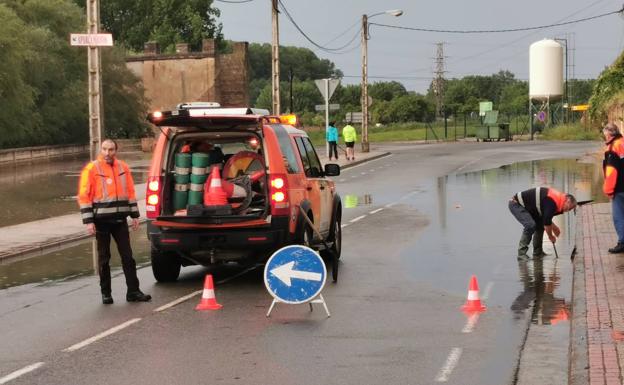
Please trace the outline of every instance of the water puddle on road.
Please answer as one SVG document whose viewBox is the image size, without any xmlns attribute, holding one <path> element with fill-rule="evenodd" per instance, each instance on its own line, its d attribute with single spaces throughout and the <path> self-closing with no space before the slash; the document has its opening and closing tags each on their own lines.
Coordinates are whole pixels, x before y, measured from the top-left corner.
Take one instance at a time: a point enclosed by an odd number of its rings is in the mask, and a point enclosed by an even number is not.
<svg viewBox="0 0 624 385">
<path fill-rule="evenodd" d="M 482 171 L 450 175 L 430 181 L 423 193 L 412 196 L 405 202 L 416 207 L 430 218 L 430 224 L 415 241 L 404 258 L 409 273 L 414 279 L 428 282 L 435 287 L 461 295 L 465 295 L 470 275 L 477 274 L 482 290 L 488 287 L 488 306 L 500 306 L 512 310 L 515 319 L 527 317 L 525 313 L 535 300 L 534 313 L 530 315 L 533 323 L 552 325 L 565 320 L 569 316 L 572 269 L 570 258 L 574 245 L 576 219 L 573 212 L 557 216 L 554 221 L 563 231 L 556 245 L 559 258 L 555 258 L 555 250 L 545 234 L 543 248 L 549 255 L 543 258 L 516 261 L 517 247 L 522 228 L 508 210 L 509 198 L 517 192 L 536 186 L 549 186 L 572 194 L 580 201 L 592 199 L 605 201 L 601 192 L 601 170 L 599 165 L 569 159 L 524 162 Z"/>
<path fill-rule="evenodd" d="M 80 171 L 88 160 L 86 157 L 77 157 L 31 163 L 8 165 L 0 167 L 0 214 L 0 227 L 7 226 L 78 212 L 78 206 L 75 199 Z M 123 158 L 130 166 L 136 184 L 143 183 L 147 180 L 148 168 L 144 153 L 134 153 Z"/>
<path fill-rule="evenodd" d="M 415 278 L 464 295 L 468 284 L 469 272 L 478 274 L 483 289 L 490 283 L 494 284 L 489 304 L 522 309 L 527 300 L 541 300 L 541 309 L 534 317 L 536 322 L 546 324 L 564 316 L 570 296 L 559 294 L 561 284 L 569 292 L 569 281 L 560 277 L 570 275 L 569 258 L 574 242 L 568 237 L 574 224 L 572 215 L 560 216 L 563 221 L 558 223 L 565 235 L 558 247 L 561 258 L 553 263 L 549 256 L 542 261 L 530 260 L 523 267 L 516 262 L 515 249 L 522 229 L 507 209 L 508 198 L 515 192 L 537 185 L 546 185 L 574 193 L 579 201 L 600 196 L 601 180 L 595 165 L 578 163 L 573 160 L 549 160 L 514 164 L 494 169 L 465 174 L 449 175 L 419 186 L 417 194 L 408 194 L 405 203 L 416 207 L 431 218 L 431 223 L 416 241 L 414 247 L 405 257 L 407 271 Z M 0 265 L 0 289 L 30 283 L 47 282 L 94 274 L 91 241 L 72 247 L 29 259 L 9 261 Z M 139 231 L 131 233 L 133 251 L 138 263 L 149 263 L 149 243 L 143 225 Z M 345 209 L 371 205 L 374 199 L 371 195 L 344 194 Z M 112 266 L 119 266 L 119 258 L 113 244 Z M 545 243 L 544 248 L 552 254 L 552 247 Z M 81 161 L 75 163 L 76 168 L 83 166 Z"/>
<path fill-rule="evenodd" d="M 86 241 L 75 246 L 46 254 L 21 260 L 11 260 L 6 263 L 0 263 L 0 289 L 32 283 L 39 283 L 43 284 L 95 274 L 91 241 Z M 145 265 L 150 261 L 149 249 L 145 226 L 141 226 L 139 230 L 130 232 L 133 255 L 138 265 Z M 111 265 L 113 269 L 121 271 L 120 258 L 113 240 L 111 246 Z"/>
<path fill-rule="evenodd" d="M 360 206 L 369 206 L 373 204 L 373 200 L 372 195 L 366 194 L 359 196 L 355 194 L 347 194 L 342 197 L 343 205 L 344 209 L 351 209 Z"/>
</svg>

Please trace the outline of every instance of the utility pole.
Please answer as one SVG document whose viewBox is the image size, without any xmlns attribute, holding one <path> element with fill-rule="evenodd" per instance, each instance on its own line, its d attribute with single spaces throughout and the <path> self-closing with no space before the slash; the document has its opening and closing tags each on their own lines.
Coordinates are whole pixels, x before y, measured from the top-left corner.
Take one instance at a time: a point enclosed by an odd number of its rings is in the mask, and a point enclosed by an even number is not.
<svg viewBox="0 0 624 385">
<path fill-rule="evenodd" d="M 100 47 L 96 46 L 88 46 L 88 81 L 89 103 L 89 119 L 90 141 L 90 156 L 92 160 L 96 159 L 100 150 L 103 121 L 102 112 L 103 108 L 102 95 Z M 99 0 L 87 0 L 87 10 L 88 34 L 99 34 L 100 14 Z"/>
<path fill-rule="evenodd" d="M 435 70 L 435 76 L 433 85 L 434 87 L 434 92 L 436 100 L 436 112 L 437 116 L 442 116 L 444 108 L 443 102 L 444 86 L 444 62 L 445 58 L 444 53 L 444 42 L 437 42 L 436 45 Z"/>
<path fill-rule="evenodd" d="M 368 90 L 367 57 L 368 26 L 368 17 L 365 13 L 362 17 L 361 41 L 362 47 L 362 97 L 361 101 L 362 111 L 362 143 L 361 141 L 362 152 L 369 152 L 370 148 L 368 138 Z"/>
<path fill-rule="evenodd" d="M 278 0 L 271 0 L 272 4 L 272 112 L 275 116 L 280 114 L 280 84 L 279 61 L 279 35 L 278 12 Z"/>
</svg>

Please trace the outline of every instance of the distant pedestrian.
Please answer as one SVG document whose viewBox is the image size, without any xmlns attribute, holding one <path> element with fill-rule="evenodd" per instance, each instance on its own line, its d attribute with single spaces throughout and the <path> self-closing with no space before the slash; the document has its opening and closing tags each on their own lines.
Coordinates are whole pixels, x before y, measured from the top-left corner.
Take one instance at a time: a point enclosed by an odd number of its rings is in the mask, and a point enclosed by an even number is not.
<svg viewBox="0 0 624 385">
<path fill-rule="evenodd" d="M 537 187 L 520 192 L 514 195 L 509 202 L 509 209 L 516 219 L 523 225 L 523 229 L 518 248 L 518 259 L 528 259 L 527 253 L 529 245 L 533 239 L 533 257 L 540 257 L 545 256 L 542 246 L 544 230 L 546 232 L 553 245 L 560 234 L 560 230 L 557 225 L 552 222 L 553 217 L 569 211 L 575 208 L 577 204 L 575 197 L 573 195 L 560 192 L 552 188 L 542 187 Z"/>
<path fill-rule="evenodd" d="M 357 139 L 355 128 L 348 123 L 342 130 L 342 135 L 345 142 L 347 154 L 347 160 L 354 160 L 354 146 Z"/>
<path fill-rule="evenodd" d="M 612 217 L 618 240 L 617 244 L 608 250 L 611 253 L 620 253 L 624 252 L 624 158 L 624 140 L 617 126 L 613 123 L 609 123 L 603 127 L 603 134 L 605 138 L 605 144 L 603 166 L 604 177 L 603 188 L 603 192 L 608 196 L 612 203 Z"/>
<path fill-rule="evenodd" d="M 151 296 L 140 292 L 135 260 L 132 255 L 127 220 L 128 215 L 132 218 L 132 229 L 137 231 L 139 224 L 139 212 L 136 199 L 134 184 L 130 170 L 126 163 L 116 158 L 118 147 L 114 140 L 107 139 L 102 142 L 100 154 L 96 160 L 89 163 L 82 170 L 79 184 L 78 201 L 83 222 L 86 226 L 88 233 L 96 237 L 98 257 L 98 271 L 103 304 L 113 304 L 111 285 L 110 260 L 111 256 L 110 249 L 111 235 L 115 240 L 121 259 L 127 287 L 126 298 L 128 302 L 151 301 Z"/>
<path fill-rule="evenodd" d="M 329 160 L 332 161 L 332 154 L 334 154 L 335 159 L 338 160 L 338 155 L 337 144 L 339 136 L 338 130 L 335 126 L 335 121 L 330 121 L 326 131 L 326 139 L 329 144 Z"/>
</svg>

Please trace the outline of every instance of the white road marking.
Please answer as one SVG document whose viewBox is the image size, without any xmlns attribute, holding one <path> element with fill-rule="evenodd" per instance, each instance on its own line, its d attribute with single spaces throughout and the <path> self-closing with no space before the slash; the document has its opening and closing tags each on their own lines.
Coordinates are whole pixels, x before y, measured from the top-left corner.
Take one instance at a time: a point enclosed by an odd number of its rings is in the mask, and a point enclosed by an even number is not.
<svg viewBox="0 0 624 385">
<path fill-rule="evenodd" d="M 159 312 L 170 308 L 188 300 L 202 293 L 202 290 L 198 290 L 187 295 L 179 298 L 166 304 L 154 309 L 154 312 Z"/>
<path fill-rule="evenodd" d="M 345 228 L 346 227 L 350 225 L 348 224 L 341 224 L 341 228 Z"/>
<path fill-rule="evenodd" d="M 494 284 L 494 282 L 488 282 L 484 291 L 484 293 L 481 299 L 486 300 L 489 296 L 491 292 L 492 288 Z"/>
<path fill-rule="evenodd" d="M 371 172 L 371 173 L 375 171 L 375 168 L 371 169 L 368 171 Z"/>
<path fill-rule="evenodd" d="M 397 202 L 395 202 L 385 205 L 386 208 L 390 208 L 397 204 Z"/>
<path fill-rule="evenodd" d="M 451 374 L 458 362 L 461 356 L 462 352 L 462 348 L 455 347 L 451 351 L 444 366 L 441 369 L 435 379 L 436 382 L 447 382 Z"/>
<path fill-rule="evenodd" d="M 355 178 L 358 176 L 356 175 L 352 175 L 351 178 Z"/>
<path fill-rule="evenodd" d="M 366 217 L 366 215 L 362 215 L 362 216 L 357 217 L 349 221 L 350 223 L 354 223 Z"/>
<path fill-rule="evenodd" d="M 33 371 L 44 365 L 44 362 L 37 362 L 37 363 L 30 365 L 27 366 L 23 368 L 13 372 L 1 378 L 0 379 L 0 384 L 5 384 L 23 375 Z"/>
<path fill-rule="evenodd" d="M 121 324 L 107 330 L 103 332 L 85 340 L 69 347 L 63 350 L 65 352 L 71 352 L 82 348 L 101 339 L 113 334 L 141 320 L 141 318 L 135 318 Z"/>
<path fill-rule="evenodd" d="M 364 172 L 359 173 L 362 175 L 366 175 L 368 173 Z"/>
<path fill-rule="evenodd" d="M 346 179 L 342 178 L 344 179 L 340 179 L 339 182 L 346 182 Z"/>
<path fill-rule="evenodd" d="M 368 213 L 370 214 L 374 214 L 383 210 L 383 208 L 379 208 L 379 209 L 374 210 Z"/>
<path fill-rule="evenodd" d="M 466 324 L 462 330 L 462 333 L 471 333 L 474 329 L 478 321 L 479 317 L 479 313 L 476 313 L 469 315 Z"/>
</svg>

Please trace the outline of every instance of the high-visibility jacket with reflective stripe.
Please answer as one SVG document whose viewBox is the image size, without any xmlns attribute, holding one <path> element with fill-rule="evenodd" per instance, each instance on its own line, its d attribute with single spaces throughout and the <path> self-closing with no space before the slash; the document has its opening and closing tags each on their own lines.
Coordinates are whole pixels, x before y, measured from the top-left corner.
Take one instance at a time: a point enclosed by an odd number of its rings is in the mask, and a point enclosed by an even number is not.
<svg viewBox="0 0 624 385">
<path fill-rule="evenodd" d="M 604 151 L 603 170 L 604 174 L 603 191 L 606 195 L 612 195 L 618 192 L 624 192 L 624 138 L 618 136 L 607 143 Z"/>
<path fill-rule="evenodd" d="M 134 184 L 129 168 L 125 162 L 115 159 L 112 165 L 107 163 L 101 155 L 97 160 L 88 163 L 82 170 L 79 183 L 78 198 L 82 219 L 85 224 L 100 220 L 112 220 L 125 219 L 128 215 L 135 219 L 140 216 L 136 199 Z"/>
<path fill-rule="evenodd" d="M 515 195 L 516 199 L 534 218 L 541 219 L 544 225 L 551 226 L 553 216 L 559 215 L 563 213 L 563 208 L 566 198 L 566 194 L 551 188 L 541 187 L 537 187 L 520 192 Z"/>
</svg>

